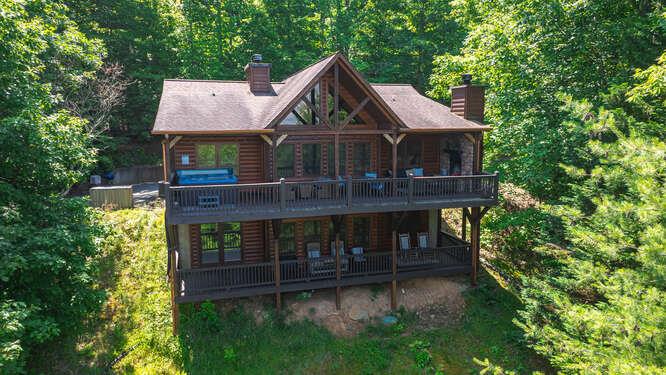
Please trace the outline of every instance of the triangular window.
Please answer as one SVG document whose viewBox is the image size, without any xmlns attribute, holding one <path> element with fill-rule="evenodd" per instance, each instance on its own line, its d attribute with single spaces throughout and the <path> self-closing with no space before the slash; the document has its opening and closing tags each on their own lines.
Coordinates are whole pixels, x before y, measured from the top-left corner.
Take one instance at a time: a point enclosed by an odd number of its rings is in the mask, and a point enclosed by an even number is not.
<svg viewBox="0 0 666 375">
<path fill-rule="evenodd" d="M 338 116 L 339 122 L 344 121 L 347 117 L 354 109 L 339 95 L 338 102 Z M 329 95 L 327 96 L 327 100 L 329 111 L 329 121 L 334 124 L 334 93 L 332 87 L 329 86 Z M 358 116 L 354 116 L 349 122 L 350 125 L 363 124 L 363 123 Z"/>
<path fill-rule="evenodd" d="M 322 122 L 317 113 L 319 113 L 321 109 L 320 100 L 321 94 L 319 82 L 309 92 L 305 94 L 293 108 L 291 112 L 281 121 L 280 125 L 295 126 L 307 126 L 318 125 Z M 308 103 L 309 102 L 315 109 L 314 111 Z"/>
</svg>

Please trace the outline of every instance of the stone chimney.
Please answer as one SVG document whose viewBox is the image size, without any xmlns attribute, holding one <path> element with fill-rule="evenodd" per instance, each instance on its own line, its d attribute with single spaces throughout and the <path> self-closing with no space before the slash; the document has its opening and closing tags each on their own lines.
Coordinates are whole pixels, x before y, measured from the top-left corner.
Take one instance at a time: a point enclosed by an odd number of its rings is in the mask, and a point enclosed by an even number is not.
<svg viewBox="0 0 666 375">
<path fill-rule="evenodd" d="M 484 116 L 485 90 L 484 86 L 472 84 L 472 74 L 462 74 L 462 85 L 460 86 L 451 87 L 451 112 L 469 120 L 483 122 Z"/>
<path fill-rule="evenodd" d="M 250 86 L 250 90 L 254 93 L 268 93 L 272 91 L 270 80 L 270 73 L 271 63 L 263 63 L 261 54 L 254 54 L 252 57 L 252 61 L 245 66 L 246 77 Z"/>
</svg>

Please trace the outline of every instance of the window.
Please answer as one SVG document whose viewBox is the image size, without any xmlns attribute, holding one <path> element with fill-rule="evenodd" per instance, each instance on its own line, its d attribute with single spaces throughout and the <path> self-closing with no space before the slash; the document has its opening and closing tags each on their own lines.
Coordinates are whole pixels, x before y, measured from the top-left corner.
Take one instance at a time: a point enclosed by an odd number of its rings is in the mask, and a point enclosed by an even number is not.
<svg viewBox="0 0 666 375">
<path fill-rule="evenodd" d="M 353 217 L 353 246 L 358 246 L 366 248 L 370 247 L 370 217 Z"/>
<path fill-rule="evenodd" d="M 352 111 L 353 113 L 353 108 L 349 105 L 344 100 L 340 95 L 338 101 L 338 118 L 340 122 L 343 122 Z M 332 124 L 334 121 L 334 93 L 332 87 L 329 86 L 329 94 L 327 98 L 327 102 L 329 110 L 329 120 Z M 359 116 L 355 116 L 349 121 L 349 125 L 362 124 L 362 121 L 357 117 Z"/>
<path fill-rule="evenodd" d="M 241 227 L 239 222 L 226 222 L 224 223 L 211 223 L 201 224 L 200 229 L 200 233 L 202 257 L 202 264 L 214 264 L 220 262 L 220 250 L 223 250 L 224 258 L 224 262 L 241 261 Z M 220 226 L 224 232 L 220 236 Z"/>
<path fill-rule="evenodd" d="M 306 245 L 313 242 L 320 243 L 321 241 L 321 222 L 317 220 L 318 221 L 304 221 L 304 240 Z"/>
<path fill-rule="evenodd" d="M 336 173 L 335 168 L 335 147 L 334 143 L 329 143 L 327 148 L 328 150 L 327 154 L 328 166 L 328 176 L 334 177 Z M 339 174 L 342 176 L 346 175 L 346 144 L 342 143 L 339 143 Z"/>
<path fill-rule="evenodd" d="M 279 178 L 286 177 L 292 177 L 295 175 L 294 170 L 294 158 L 295 160 L 294 144 L 283 144 L 278 147 L 277 152 L 277 174 Z"/>
<path fill-rule="evenodd" d="M 370 170 L 371 166 L 371 150 L 370 143 L 355 143 L 353 146 L 353 174 L 358 176 L 359 175 L 363 175 Z"/>
<path fill-rule="evenodd" d="M 340 229 L 339 238 L 341 242 L 345 242 L 346 240 L 346 221 L 343 219 L 340 225 Z M 330 241 L 334 241 L 335 239 L 335 232 L 334 227 L 333 220 L 331 220 L 329 226 Z"/>
<path fill-rule="evenodd" d="M 348 174 L 347 171 L 346 163 L 347 157 L 347 145 L 344 143 L 339 143 L 339 169 L 340 175 L 345 176 Z"/>
<path fill-rule="evenodd" d="M 320 121 L 319 117 L 317 113 L 320 109 L 320 86 L 318 82 L 292 109 L 292 111 L 281 121 L 280 125 L 285 125 L 289 126 L 298 125 L 319 125 Z M 314 106 L 317 111 L 313 111 L 311 107 L 304 100 L 309 101 Z"/>
<path fill-rule="evenodd" d="M 207 264 L 218 263 L 220 259 L 219 254 L 220 246 L 219 242 L 218 227 L 217 223 L 200 224 L 200 232 L 201 250 L 202 254 L 201 259 L 202 264 Z"/>
<path fill-rule="evenodd" d="M 335 176 L 335 147 L 334 143 L 329 143 L 327 146 L 327 156 L 326 154 L 327 160 L 327 175 L 331 177 Z"/>
<path fill-rule="evenodd" d="M 295 223 L 282 223 L 280 227 L 279 249 L 280 253 L 280 257 L 289 258 L 294 258 L 296 254 Z"/>
<path fill-rule="evenodd" d="M 197 144 L 196 146 L 197 168 L 203 169 L 206 168 L 233 168 L 234 174 L 238 174 L 238 145 L 229 143 L 224 143 L 214 144 Z"/>
<path fill-rule="evenodd" d="M 398 168 L 402 169 L 415 168 L 422 167 L 422 145 L 421 141 L 417 140 L 411 140 L 407 139 L 400 143 L 398 147 Z"/>
<path fill-rule="evenodd" d="M 224 241 L 223 245 L 224 253 L 224 258 L 225 262 L 241 261 L 241 246 L 242 242 L 241 237 L 241 227 L 240 222 L 223 222 L 224 236 Z"/>
<path fill-rule="evenodd" d="M 238 146 L 235 144 L 218 144 L 219 164 L 219 168 L 232 168 L 235 173 L 238 169 Z"/>
<path fill-rule="evenodd" d="M 196 144 L 196 152 L 197 164 L 198 168 L 216 168 L 216 152 L 214 144 Z"/>
<path fill-rule="evenodd" d="M 303 174 L 306 176 L 321 176 L 321 144 L 302 144 L 302 158 Z"/>
</svg>

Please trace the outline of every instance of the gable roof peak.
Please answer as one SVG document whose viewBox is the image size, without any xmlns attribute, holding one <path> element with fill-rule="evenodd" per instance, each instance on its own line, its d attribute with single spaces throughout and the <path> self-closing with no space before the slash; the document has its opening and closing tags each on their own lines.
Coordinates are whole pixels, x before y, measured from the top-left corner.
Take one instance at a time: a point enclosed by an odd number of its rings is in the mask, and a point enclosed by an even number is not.
<svg viewBox="0 0 666 375">
<path fill-rule="evenodd" d="M 407 130 L 414 131 L 462 131 L 484 131 L 488 127 L 455 115 L 449 108 L 418 93 L 412 85 L 406 84 L 369 83 L 357 69 L 353 66 L 341 51 L 337 51 L 298 71 L 280 82 L 270 82 L 275 91 L 268 95 L 258 95 L 250 91 L 245 81 L 190 80 L 178 79 L 165 80 L 158 110 L 152 134 L 204 134 L 256 132 L 272 132 L 270 128 L 283 118 L 306 92 L 312 88 L 336 63 L 359 87 L 377 108 L 384 113 L 390 121 Z"/>
<path fill-rule="evenodd" d="M 306 66 L 299 70 L 291 74 L 282 80 L 281 82 L 285 82 L 299 75 L 303 72 L 312 68 L 323 62 L 333 58 L 338 59 L 338 54 L 342 55 L 341 54 L 338 50 L 334 53 L 326 56 L 307 66 Z"/>
<path fill-rule="evenodd" d="M 280 94 L 282 96 L 276 105 L 272 108 L 272 112 L 266 117 L 266 129 L 275 126 L 279 120 L 283 118 L 305 93 L 315 85 L 318 79 L 337 63 L 343 65 L 343 69 L 345 69 L 351 74 L 373 102 L 383 110 L 397 124 L 404 127 L 404 123 L 382 98 L 373 88 L 371 84 L 353 66 L 340 50 L 325 57 L 290 76 L 283 81 L 286 87 Z"/>
</svg>

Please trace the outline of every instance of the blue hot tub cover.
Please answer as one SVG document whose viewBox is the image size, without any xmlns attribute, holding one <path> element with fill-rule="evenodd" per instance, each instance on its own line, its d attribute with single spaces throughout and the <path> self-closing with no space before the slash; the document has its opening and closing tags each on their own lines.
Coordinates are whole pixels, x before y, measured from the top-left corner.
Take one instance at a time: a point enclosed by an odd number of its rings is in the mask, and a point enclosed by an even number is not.
<svg viewBox="0 0 666 375">
<path fill-rule="evenodd" d="M 181 170 L 176 171 L 178 185 L 201 185 L 224 184 L 236 184 L 238 181 L 237 177 L 233 174 L 233 168 L 220 168 L 216 169 L 203 169 Z"/>
</svg>

